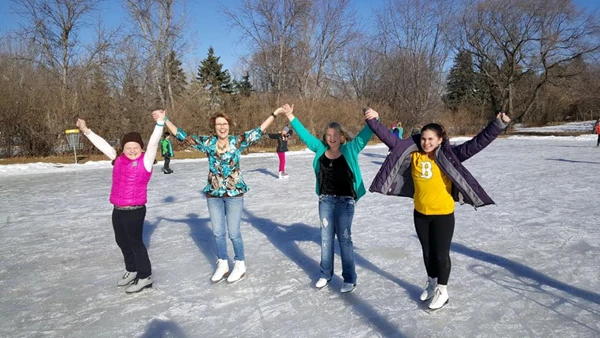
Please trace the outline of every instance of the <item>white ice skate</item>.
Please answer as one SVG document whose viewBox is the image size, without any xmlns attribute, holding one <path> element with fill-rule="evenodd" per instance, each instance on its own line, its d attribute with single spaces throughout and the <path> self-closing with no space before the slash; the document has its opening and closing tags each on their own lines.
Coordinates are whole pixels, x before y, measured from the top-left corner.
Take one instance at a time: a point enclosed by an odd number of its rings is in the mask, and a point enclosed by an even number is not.
<svg viewBox="0 0 600 338">
<path fill-rule="evenodd" d="M 428 306 L 430 310 L 436 310 L 440 309 L 445 306 L 448 302 L 449 300 L 449 296 L 447 290 L 447 286 L 445 285 L 438 285 L 435 289 L 433 298 L 431 302 Z"/>
<path fill-rule="evenodd" d="M 118 282 L 118 286 L 126 286 L 133 282 L 137 275 L 137 272 L 132 272 L 126 271 L 124 275 L 122 277 Z"/>
<path fill-rule="evenodd" d="M 131 285 L 128 286 L 125 290 L 126 293 L 135 293 L 140 291 L 146 288 L 151 288 L 153 284 L 152 285 L 152 280 L 151 276 L 148 277 L 143 279 L 137 278 L 133 281 Z"/>
<path fill-rule="evenodd" d="M 245 278 L 246 274 L 246 269 L 244 261 L 235 261 L 233 270 L 227 279 L 228 283 L 234 283 L 241 280 Z"/>
<path fill-rule="evenodd" d="M 432 278 L 428 277 L 428 281 L 426 283 L 424 290 L 421 295 L 420 298 L 422 302 L 426 301 L 430 299 L 434 296 L 434 292 L 437 285 L 437 278 Z"/>
<path fill-rule="evenodd" d="M 211 282 L 213 283 L 217 283 L 223 280 L 228 277 L 229 273 L 229 269 L 228 262 L 226 259 L 218 259 L 217 263 L 217 267 L 214 273 L 211 278 Z"/>
</svg>

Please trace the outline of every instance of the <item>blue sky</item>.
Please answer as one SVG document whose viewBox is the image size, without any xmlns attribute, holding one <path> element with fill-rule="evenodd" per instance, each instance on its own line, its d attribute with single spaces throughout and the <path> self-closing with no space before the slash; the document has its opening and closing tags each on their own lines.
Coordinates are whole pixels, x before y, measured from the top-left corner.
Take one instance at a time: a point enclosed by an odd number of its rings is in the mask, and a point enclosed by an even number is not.
<svg viewBox="0 0 600 338">
<path fill-rule="evenodd" d="M 186 71 L 191 71 L 196 68 L 200 61 L 206 57 L 209 46 L 214 46 L 216 55 L 221 57 L 221 61 L 225 67 L 237 75 L 235 71 L 238 67 L 237 60 L 246 52 L 243 44 L 239 44 L 239 35 L 234 31 L 229 31 L 221 14 L 220 9 L 222 5 L 232 9 L 239 4 L 241 0 L 188 0 L 187 19 L 192 23 L 189 32 L 194 37 L 191 41 L 191 50 L 187 55 L 184 64 Z M 101 6 L 101 16 L 107 25 L 115 25 L 121 23 L 126 17 L 120 0 L 105 0 Z M 20 19 L 17 15 L 12 13 L 10 0 L 0 0 L 0 35 L 17 27 Z M 373 9 L 381 6 L 384 0 L 355 0 L 355 7 L 361 18 L 365 19 L 369 17 Z M 575 4 L 591 9 L 600 9 L 600 0 L 575 0 Z M 85 39 L 84 32 L 81 39 Z M 193 20 L 190 18 L 198 18 Z"/>
</svg>

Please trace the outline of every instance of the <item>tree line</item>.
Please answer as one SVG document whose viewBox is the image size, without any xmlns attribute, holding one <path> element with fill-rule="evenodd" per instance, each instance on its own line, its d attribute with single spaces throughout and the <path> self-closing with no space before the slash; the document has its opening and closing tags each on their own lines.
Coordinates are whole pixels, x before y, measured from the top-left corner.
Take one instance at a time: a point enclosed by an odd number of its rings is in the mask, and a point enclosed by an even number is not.
<svg viewBox="0 0 600 338">
<path fill-rule="evenodd" d="M 169 118 L 189 131 L 209 134 L 208 117 L 221 110 L 233 116 L 236 122 L 233 132 L 243 131 L 259 124 L 273 109 L 285 102 L 295 103 L 299 116 L 311 131 L 318 132 L 328 120 L 337 120 L 355 132 L 364 124 L 360 109 L 366 105 L 380 111 L 385 124 L 401 121 L 408 130 L 434 120 L 444 124 L 452 135 L 475 133 L 499 110 L 508 112 L 516 122 L 539 125 L 560 121 L 597 119 L 600 115 L 600 25 L 596 13 L 579 8 L 570 0 L 386 0 L 370 14 L 358 14 L 351 0 L 241 0 L 235 5 L 220 10 L 225 25 L 214 29 L 233 29 L 240 32 L 248 52 L 239 62 L 244 66 L 238 79 L 222 66 L 217 51 L 210 47 L 193 75 L 186 74 L 181 65 L 194 42 L 187 34 L 186 2 L 182 0 L 123 0 L 123 8 L 128 16 L 119 27 L 106 27 L 98 17 L 102 0 L 11 0 L 11 8 L 21 17 L 23 25 L 18 31 L 3 32 L 0 42 L 0 156 L 44 156 L 64 151 L 64 130 L 73 127 L 75 116 L 83 117 L 96 132 L 115 142 L 126 132 L 135 130 L 148 135 L 153 124 L 147 113 L 156 108 L 168 109 Z M 93 29 L 92 39 L 82 39 L 80 33 Z M 272 128 L 281 128 L 286 121 L 278 121 Z"/>
</svg>

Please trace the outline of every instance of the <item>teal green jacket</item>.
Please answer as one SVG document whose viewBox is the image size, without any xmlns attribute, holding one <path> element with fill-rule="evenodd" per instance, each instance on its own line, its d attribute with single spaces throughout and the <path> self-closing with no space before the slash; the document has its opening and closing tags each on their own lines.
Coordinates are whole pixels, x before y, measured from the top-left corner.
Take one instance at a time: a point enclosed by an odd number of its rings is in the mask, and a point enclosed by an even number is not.
<svg viewBox="0 0 600 338">
<path fill-rule="evenodd" d="M 358 155 L 364 148 L 373 135 L 373 131 L 365 123 L 365 126 L 354 139 L 340 146 L 340 150 L 347 162 L 353 174 L 354 179 L 353 186 L 356 196 L 356 202 L 366 193 L 358 161 Z M 299 138 L 311 151 L 315 152 L 316 155 L 313 161 L 313 166 L 316 178 L 318 181 L 319 173 L 319 159 L 326 151 L 329 147 L 323 141 L 310 133 L 296 117 L 291 122 L 291 126 L 296 132 Z M 316 194 L 320 196 L 319 186 L 319 182 L 316 180 Z"/>
</svg>

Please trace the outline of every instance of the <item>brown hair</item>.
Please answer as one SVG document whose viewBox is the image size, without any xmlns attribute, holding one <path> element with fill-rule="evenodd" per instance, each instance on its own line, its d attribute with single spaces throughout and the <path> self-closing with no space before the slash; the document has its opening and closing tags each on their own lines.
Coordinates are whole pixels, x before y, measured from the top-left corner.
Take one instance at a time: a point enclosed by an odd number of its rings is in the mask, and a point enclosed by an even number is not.
<svg viewBox="0 0 600 338">
<path fill-rule="evenodd" d="M 225 113 L 220 112 L 212 115 L 209 120 L 209 128 L 214 131 L 216 127 L 216 119 L 220 117 L 226 119 L 227 123 L 229 124 L 230 128 L 234 126 L 234 125 L 233 121 L 231 117 Z"/>
<path fill-rule="evenodd" d="M 337 122 L 333 121 L 328 123 L 327 123 L 323 129 L 322 135 L 321 139 L 324 144 L 327 145 L 327 141 L 326 137 L 328 128 L 329 129 L 334 129 L 338 132 L 344 137 L 346 142 L 347 142 L 351 141 L 353 137 Z"/>
<path fill-rule="evenodd" d="M 424 131 L 429 130 L 433 131 L 436 135 L 438 137 L 443 139 L 445 142 L 448 138 L 445 128 L 440 124 L 436 123 L 430 123 L 421 128 L 421 133 L 422 135 Z"/>
</svg>

